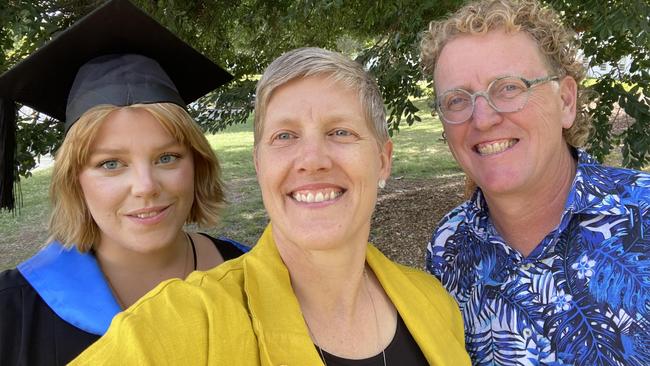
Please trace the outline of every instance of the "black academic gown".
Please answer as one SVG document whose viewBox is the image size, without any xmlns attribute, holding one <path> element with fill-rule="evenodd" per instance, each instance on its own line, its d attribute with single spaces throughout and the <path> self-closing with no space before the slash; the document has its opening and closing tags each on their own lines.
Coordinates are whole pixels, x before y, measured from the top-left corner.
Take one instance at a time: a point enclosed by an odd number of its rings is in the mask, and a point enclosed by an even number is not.
<svg viewBox="0 0 650 366">
<path fill-rule="evenodd" d="M 0 365 L 64 365 L 73 359 L 102 335 L 107 329 L 111 319 L 120 310 L 92 254 L 82 254 L 73 249 L 65 249 L 58 243 L 52 243 L 36 255 L 14 269 L 0 273 Z M 217 239 L 210 237 L 220 251 L 225 260 L 237 257 L 249 249 L 247 247 L 228 239 Z"/>
</svg>

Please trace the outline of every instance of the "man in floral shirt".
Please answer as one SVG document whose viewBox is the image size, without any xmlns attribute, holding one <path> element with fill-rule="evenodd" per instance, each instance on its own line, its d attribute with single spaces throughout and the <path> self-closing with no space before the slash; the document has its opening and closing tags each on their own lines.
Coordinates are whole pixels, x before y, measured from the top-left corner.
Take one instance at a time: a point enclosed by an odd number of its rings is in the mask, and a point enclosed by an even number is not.
<svg viewBox="0 0 650 366">
<path fill-rule="evenodd" d="M 427 269 L 438 277 L 458 302 L 464 316 L 467 348 L 476 365 L 650 365 L 650 175 L 640 172 L 602 166 L 579 148 L 586 140 L 590 125 L 583 106 L 587 103 L 581 85 L 584 74 L 574 37 L 562 26 L 556 13 L 532 0 L 483 0 L 465 6 L 446 20 L 431 23 L 421 43 L 423 70 L 433 77 L 437 107 L 453 156 L 477 187 L 470 199 L 445 216 L 434 233 L 427 252 Z"/>
</svg>

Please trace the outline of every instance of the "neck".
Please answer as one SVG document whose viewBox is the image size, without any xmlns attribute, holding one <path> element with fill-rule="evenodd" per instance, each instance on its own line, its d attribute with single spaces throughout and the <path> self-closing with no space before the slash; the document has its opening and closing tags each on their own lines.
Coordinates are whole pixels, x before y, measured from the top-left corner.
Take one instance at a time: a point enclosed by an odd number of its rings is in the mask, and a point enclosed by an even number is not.
<svg viewBox="0 0 650 366">
<path fill-rule="evenodd" d="M 100 243 L 95 250 L 96 256 L 102 270 L 115 296 L 122 307 L 127 308 L 162 281 L 172 278 L 183 278 L 193 270 L 192 262 L 193 258 L 186 234 L 181 231 L 171 243 L 154 250 L 145 252 L 134 251 L 119 245 L 110 245 L 105 242 Z"/>
<path fill-rule="evenodd" d="M 323 250 L 309 250 L 300 245 L 283 240 L 282 234 L 274 232 L 274 237 L 279 253 L 289 272 L 293 288 L 302 307 L 307 308 L 315 308 L 320 312 L 341 311 L 343 306 L 348 313 L 355 305 L 360 293 L 363 289 L 362 284 L 367 241 L 349 242 L 344 246 Z"/>
<path fill-rule="evenodd" d="M 562 154 L 561 160 L 552 166 L 556 168 L 546 174 L 554 179 L 550 182 L 546 180 L 534 187 L 526 187 L 526 192 L 516 192 L 498 195 L 494 194 L 484 193 L 490 212 L 490 218 L 497 230 L 510 246 L 525 256 L 529 255 L 546 235 L 558 226 L 576 173 L 576 163 L 568 149 L 566 154 Z"/>
<path fill-rule="evenodd" d="M 292 286 L 311 336 L 314 343 L 327 352 L 346 358 L 364 358 L 373 356 L 381 352 L 390 341 L 395 331 L 396 317 L 395 309 L 371 271 L 365 264 L 367 231 L 362 240 L 346 240 L 344 245 L 324 250 L 307 250 L 305 246 L 285 241 L 282 235 L 274 230 L 274 239 L 280 255 L 289 272 Z"/>
</svg>

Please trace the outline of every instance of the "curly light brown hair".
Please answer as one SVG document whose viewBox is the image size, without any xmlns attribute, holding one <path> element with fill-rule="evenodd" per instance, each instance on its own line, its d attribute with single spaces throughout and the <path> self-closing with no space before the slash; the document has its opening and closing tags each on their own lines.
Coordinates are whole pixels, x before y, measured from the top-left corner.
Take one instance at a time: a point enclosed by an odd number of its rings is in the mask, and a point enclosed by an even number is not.
<svg viewBox="0 0 650 366">
<path fill-rule="evenodd" d="M 564 140 L 571 146 L 580 147 L 586 143 L 591 129 L 591 122 L 588 107 L 591 94 L 581 83 L 585 77 L 586 71 L 578 55 L 579 44 L 574 32 L 564 26 L 557 12 L 535 0 L 479 0 L 468 4 L 445 19 L 430 22 L 428 29 L 423 34 L 420 46 L 421 50 L 421 64 L 425 74 L 433 77 L 438 59 L 444 46 L 459 34 L 484 34 L 493 30 L 504 30 L 509 33 L 521 31 L 527 33 L 535 40 L 551 71 L 562 77 L 570 76 L 578 83 L 577 114 L 572 127 L 563 131 Z"/>
<path fill-rule="evenodd" d="M 168 133 L 192 152 L 194 164 L 194 201 L 185 223 L 196 223 L 201 227 L 210 227 L 218 222 L 220 209 L 224 202 L 224 191 L 218 159 L 200 128 L 182 107 L 171 103 L 154 103 L 152 104 L 136 104 L 124 107 L 109 105 L 101 105 L 88 110 L 70 129 L 56 155 L 50 187 L 51 212 L 49 226 L 50 240 L 56 240 L 67 246 L 75 245 L 80 252 L 86 252 L 99 242 L 101 233 L 88 208 L 78 178 L 81 171 L 87 163 L 92 145 L 102 123 L 112 112 L 123 108 L 144 110 L 151 114 Z"/>
</svg>

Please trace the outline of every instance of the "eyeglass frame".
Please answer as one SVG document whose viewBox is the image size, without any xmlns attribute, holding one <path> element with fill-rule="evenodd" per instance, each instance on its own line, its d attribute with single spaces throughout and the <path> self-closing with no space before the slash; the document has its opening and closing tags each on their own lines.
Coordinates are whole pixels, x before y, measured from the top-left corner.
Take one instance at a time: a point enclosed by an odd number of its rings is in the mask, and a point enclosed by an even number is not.
<svg viewBox="0 0 650 366">
<path fill-rule="evenodd" d="M 474 113 L 476 98 L 479 96 L 483 96 L 490 106 L 492 108 L 499 113 L 510 113 L 522 110 L 527 104 L 530 96 L 531 90 L 534 86 L 540 85 L 546 82 L 560 80 L 560 75 L 550 75 L 543 77 L 530 80 L 520 76 L 510 75 L 506 75 L 493 79 L 485 90 L 472 93 L 462 88 L 456 88 L 445 91 L 436 101 L 435 105 L 439 115 L 446 123 L 454 125 L 459 125 L 468 121 Z M 488 92 L 495 82 L 509 78 L 515 78 L 521 80 L 526 86 L 526 101 L 517 109 L 510 111 L 500 111 L 494 104 L 490 97 Z M 463 91 L 471 97 L 471 112 L 467 118 L 460 122 L 448 121 L 441 109 L 441 105 L 442 97 L 454 91 Z"/>
</svg>

